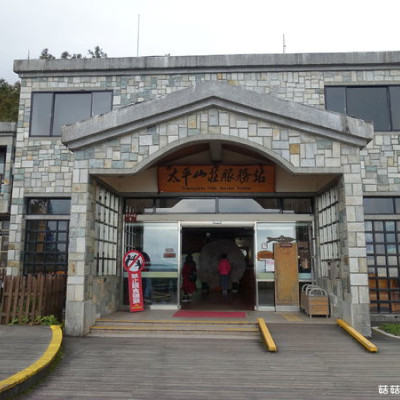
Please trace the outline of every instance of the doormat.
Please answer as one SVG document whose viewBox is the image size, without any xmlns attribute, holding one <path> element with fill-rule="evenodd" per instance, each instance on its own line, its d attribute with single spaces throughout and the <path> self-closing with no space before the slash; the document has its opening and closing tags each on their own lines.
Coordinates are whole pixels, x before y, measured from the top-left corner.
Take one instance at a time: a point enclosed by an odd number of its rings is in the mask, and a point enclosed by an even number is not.
<svg viewBox="0 0 400 400">
<path fill-rule="evenodd" d="M 198 318 L 245 318 L 247 313 L 243 312 L 218 311 L 205 311 L 185 310 L 181 310 L 176 312 L 173 316 L 174 317 Z"/>
</svg>

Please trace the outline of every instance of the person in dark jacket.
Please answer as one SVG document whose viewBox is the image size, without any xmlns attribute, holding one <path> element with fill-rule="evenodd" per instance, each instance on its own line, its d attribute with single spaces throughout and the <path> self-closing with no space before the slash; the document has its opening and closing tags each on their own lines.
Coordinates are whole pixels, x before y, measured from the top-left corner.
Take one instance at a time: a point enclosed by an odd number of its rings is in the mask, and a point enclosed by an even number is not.
<svg viewBox="0 0 400 400">
<path fill-rule="evenodd" d="M 196 265 L 191 255 L 187 255 L 183 266 L 182 273 L 182 289 L 184 293 L 182 300 L 184 302 L 190 302 L 192 294 L 196 289 L 197 271 Z"/>
</svg>

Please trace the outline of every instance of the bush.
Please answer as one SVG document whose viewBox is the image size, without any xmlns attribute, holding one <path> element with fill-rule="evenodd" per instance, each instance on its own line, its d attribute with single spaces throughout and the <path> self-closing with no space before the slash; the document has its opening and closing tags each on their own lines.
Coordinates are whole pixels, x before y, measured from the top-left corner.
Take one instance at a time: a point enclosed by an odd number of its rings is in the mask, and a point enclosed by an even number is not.
<svg viewBox="0 0 400 400">
<path fill-rule="evenodd" d="M 400 336 L 400 323 L 385 323 L 379 326 L 380 329 L 386 332 L 396 336 Z"/>
</svg>

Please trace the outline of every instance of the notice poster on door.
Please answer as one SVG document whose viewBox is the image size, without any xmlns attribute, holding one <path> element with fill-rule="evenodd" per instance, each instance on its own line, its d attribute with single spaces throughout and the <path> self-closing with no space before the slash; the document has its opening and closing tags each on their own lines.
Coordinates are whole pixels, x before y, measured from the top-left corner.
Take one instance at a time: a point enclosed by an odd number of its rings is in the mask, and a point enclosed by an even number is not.
<svg viewBox="0 0 400 400">
<path fill-rule="evenodd" d="M 265 262 L 265 272 L 274 272 L 275 270 L 274 259 L 266 259 Z"/>
<path fill-rule="evenodd" d="M 144 257 L 141 253 L 136 250 L 131 250 L 126 253 L 123 258 L 123 265 L 128 274 L 128 286 L 130 306 L 130 312 L 144 311 L 143 291 L 141 272 L 145 265 L 145 261 Z"/>
</svg>

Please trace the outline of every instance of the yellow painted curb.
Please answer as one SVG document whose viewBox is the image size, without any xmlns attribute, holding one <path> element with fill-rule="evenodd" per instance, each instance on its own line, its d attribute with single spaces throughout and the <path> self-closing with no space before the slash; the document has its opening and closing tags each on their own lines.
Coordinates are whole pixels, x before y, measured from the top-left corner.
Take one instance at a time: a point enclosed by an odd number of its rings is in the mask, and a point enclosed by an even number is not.
<svg viewBox="0 0 400 400">
<path fill-rule="evenodd" d="M 337 319 L 336 321 L 339 326 L 345 330 L 355 339 L 367 349 L 368 351 L 377 353 L 378 349 L 376 345 L 375 345 L 367 339 L 360 333 L 350 325 L 348 323 L 341 319 Z"/>
<path fill-rule="evenodd" d="M 50 327 L 52 330 L 52 338 L 50 343 L 46 350 L 43 354 L 36 362 L 32 364 L 28 367 L 18 372 L 10 377 L 0 381 L 0 394 L 24 382 L 28 379 L 35 375 L 45 368 L 45 367 L 49 366 L 54 359 L 60 349 L 62 341 L 62 331 L 59 325 L 51 325 Z"/>
<path fill-rule="evenodd" d="M 272 352 L 276 352 L 277 351 L 277 347 L 271 335 L 263 318 L 258 318 L 258 320 L 259 328 L 263 336 L 268 351 Z"/>
</svg>

